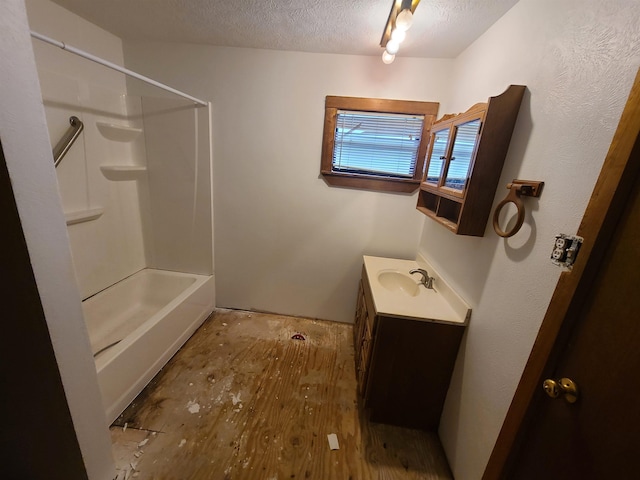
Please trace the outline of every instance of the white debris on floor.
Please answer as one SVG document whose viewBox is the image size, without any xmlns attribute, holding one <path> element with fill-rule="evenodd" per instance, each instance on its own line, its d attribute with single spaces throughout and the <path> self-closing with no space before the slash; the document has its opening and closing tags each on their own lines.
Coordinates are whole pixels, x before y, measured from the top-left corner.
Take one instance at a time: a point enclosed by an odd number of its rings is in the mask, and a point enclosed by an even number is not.
<svg viewBox="0 0 640 480">
<path fill-rule="evenodd" d="M 136 478 L 140 475 L 138 468 L 140 462 L 143 458 L 144 451 L 142 447 L 148 446 L 149 440 L 157 433 L 133 428 L 117 427 L 110 427 L 110 432 L 112 437 L 113 449 L 116 471 L 116 476 L 114 480 L 129 480 Z"/>
<path fill-rule="evenodd" d="M 189 400 L 187 404 L 187 408 L 190 413 L 193 414 L 199 413 L 200 409 L 200 405 L 193 400 Z"/>
</svg>

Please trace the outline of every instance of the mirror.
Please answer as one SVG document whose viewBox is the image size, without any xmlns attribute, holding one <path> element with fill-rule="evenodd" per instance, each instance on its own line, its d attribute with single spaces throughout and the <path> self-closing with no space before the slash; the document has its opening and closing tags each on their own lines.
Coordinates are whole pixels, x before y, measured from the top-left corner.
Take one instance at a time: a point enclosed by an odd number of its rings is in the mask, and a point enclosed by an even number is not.
<svg viewBox="0 0 640 480">
<path fill-rule="evenodd" d="M 433 144 L 426 177 L 425 182 L 438 184 L 441 176 L 446 154 L 449 136 L 449 129 L 447 128 L 433 133 L 432 140 Z"/>
<path fill-rule="evenodd" d="M 445 186 L 456 190 L 463 191 L 466 185 L 472 158 L 476 145 L 477 138 L 481 124 L 480 118 L 461 124 L 455 127 L 455 132 L 454 143 L 444 185 Z"/>
</svg>

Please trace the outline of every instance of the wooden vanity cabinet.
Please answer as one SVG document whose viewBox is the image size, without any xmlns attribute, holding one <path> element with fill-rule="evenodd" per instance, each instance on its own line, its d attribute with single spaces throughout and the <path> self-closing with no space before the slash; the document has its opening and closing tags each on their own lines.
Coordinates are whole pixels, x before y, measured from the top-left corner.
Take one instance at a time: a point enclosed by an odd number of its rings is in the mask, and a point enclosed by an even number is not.
<svg viewBox="0 0 640 480">
<path fill-rule="evenodd" d="M 476 104 L 464 113 L 457 115 L 446 115 L 432 125 L 426 164 L 417 202 L 417 209 L 458 235 L 483 236 L 490 213 L 498 183 L 524 93 L 525 86 L 511 85 L 505 92 L 498 96 L 490 98 L 487 103 Z"/>
<path fill-rule="evenodd" d="M 368 414 L 371 421 L 433 431 L 437 430 L 444 402 L 464 329 L 464 325 L 455 325 L 380 315 L 376 313 L 364 268 L 358 295 L 354 329 L 355 362 L 360 404 Z"/>
</svg>

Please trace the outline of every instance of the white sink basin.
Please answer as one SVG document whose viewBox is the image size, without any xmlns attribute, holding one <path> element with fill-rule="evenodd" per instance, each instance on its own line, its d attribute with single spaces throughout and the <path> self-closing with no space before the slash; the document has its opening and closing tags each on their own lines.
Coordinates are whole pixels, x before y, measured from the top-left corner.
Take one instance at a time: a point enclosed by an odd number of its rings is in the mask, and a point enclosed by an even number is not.
<svg viewBox="0 0 640 480">
<path fill-rule="evenodd" d="M 406 295 L 413 297 L 419 294 L 419 284 L 410 276 L 402 272 L 394 270 L 383 270 L 378 273 L 378 280 L 381 286 L 392 292 L 400 292 Z"/>
<path fill-rule="evenodd" d="M 419 257 L 420 263 L 416 261 L 380 257 L 364 256 L 364 265 L 367 279 L 371 289 L 376 314 L 393 317 L 412 318 L 417 320 L 460 325 L 466 325 L 470 317 L 471 311 L 469 306 L 439 275 L 423 257 Z M 425 268 L 431 277 L 435 277 L 433 289 L 428 289 L 419 283 L 420 279 L 418 275 L 413 276 L 408 272 L 417 268 Z"/>
</svg>

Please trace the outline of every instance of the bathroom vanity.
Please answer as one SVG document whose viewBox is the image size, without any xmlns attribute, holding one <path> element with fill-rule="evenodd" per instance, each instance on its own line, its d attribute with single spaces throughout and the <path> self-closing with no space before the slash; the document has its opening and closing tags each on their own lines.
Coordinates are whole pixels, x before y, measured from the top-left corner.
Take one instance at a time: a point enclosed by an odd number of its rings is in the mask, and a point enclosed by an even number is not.
<svg viewBox="0 0 640 480">
<path fill-rule="evenodd" d="M 409 275 L 410 270 L 425 266 L 414 261 L 365 256 L 357 302 L 354 331 L 355 360 L 360 404 L 372 421 L 434 431 L 438 428 L 439 421 L 462 336 L 471 312 L 470 308 L 445 282 L 436 276 L 432 291 L 419 283 L 419 275 Z M 431 266 L 426 266 L 430 275 L 436 275 Z"/>
</svg>

